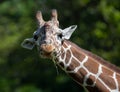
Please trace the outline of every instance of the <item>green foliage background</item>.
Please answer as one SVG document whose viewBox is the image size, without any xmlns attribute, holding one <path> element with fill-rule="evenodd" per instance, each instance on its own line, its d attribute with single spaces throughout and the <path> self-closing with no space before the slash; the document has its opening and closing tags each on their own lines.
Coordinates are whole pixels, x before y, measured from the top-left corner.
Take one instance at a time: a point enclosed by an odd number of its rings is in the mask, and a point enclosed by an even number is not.
<svg viewBox="0 0 120 92">
<path fill-rule="evenodd" d="M 35 48 L 31 51 L 28 50 L 21 47 L 20 45 L 23 39 L 31 37 L 33 32 L 37 29 L 37 24 L 35 16 L 37 10 L 42 10 L 43 14 L 45 20 L 49 20 L 50 16 L 50 11 L 54 8 L 58 10 L 60 25 L 61 29 L 74 24 L 78 25 L 77 29 L 74 33 L 71 38 L 72 41 L 77 44 L 81 47 L 90 51 L 100 56 L 114 64 L 120 67 L 120 0 L 1 0 L 0 3 L 0 92 L 62 92 L 60 91 L 67 92 L 85 92 L 85 90 L 76 83 L 62 71 L 59 68 L 59 74 L 57 74 L 55 66 L 51 60 L 47 60 L 41 59 L 38 55 L 37 49 Z"/>
</svg>

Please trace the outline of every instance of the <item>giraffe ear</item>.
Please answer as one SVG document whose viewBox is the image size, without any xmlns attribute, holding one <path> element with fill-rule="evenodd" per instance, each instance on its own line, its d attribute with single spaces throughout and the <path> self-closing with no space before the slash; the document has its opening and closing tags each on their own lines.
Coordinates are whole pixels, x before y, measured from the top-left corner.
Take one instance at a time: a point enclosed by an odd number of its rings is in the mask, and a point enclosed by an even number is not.
<svg viewBox="0 0 120 92">
<path fill-rule="evenodd" d="M 70 39 L 70 38 L 72 34 L 75 30 L 77 27 L 77 25 L 73 25 L 69 27 L 68 27 L 63 30 L 62 29 L 62 33 L 63 39 Z"/>
<path fill-rule="evenodd" d="M 34 39 L 32 38 L 28 38 L 24 40 L 21 45 L 22 47 L 27 49 L 32 50 L 35 45 Z"/>
</svg>

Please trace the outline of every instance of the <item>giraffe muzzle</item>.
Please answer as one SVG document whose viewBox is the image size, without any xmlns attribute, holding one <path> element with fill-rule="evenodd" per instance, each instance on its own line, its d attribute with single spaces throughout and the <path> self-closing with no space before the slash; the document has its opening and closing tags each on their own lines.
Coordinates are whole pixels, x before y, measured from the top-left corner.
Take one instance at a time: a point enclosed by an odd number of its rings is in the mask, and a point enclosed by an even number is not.
<svg viewBox="0 0 120 92">
<path fill-rule="evenodd" d="M 43 52 L 46 53 L 52 53 L 54 51 L 55 47 L 51 44 L 42 44 L 40 47 Z"/>
</svg>

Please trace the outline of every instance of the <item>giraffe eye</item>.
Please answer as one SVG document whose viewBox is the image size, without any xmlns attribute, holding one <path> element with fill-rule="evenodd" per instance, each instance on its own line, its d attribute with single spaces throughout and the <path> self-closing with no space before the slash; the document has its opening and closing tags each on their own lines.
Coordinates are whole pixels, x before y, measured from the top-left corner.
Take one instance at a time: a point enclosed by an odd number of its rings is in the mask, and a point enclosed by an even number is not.
<svg viewBox="0 0 120 92">
<path fill-rule="evenodd" d="M 36 30 L 33 34 L 33 37 L 35 41 L 38 39 L 38 35 L 36 34 L 38 34 Z"/>
<path fill-rule="evenodd" d="M 58 39 L 62 39 L 63 34 L 62 36 L 62 34 L 58 34 Z"/>
<path fill-rule="evenodd" d="M 37 42 L 38 36 L 37 35 L 34 35 L 34 38 Z"/>
</svg>

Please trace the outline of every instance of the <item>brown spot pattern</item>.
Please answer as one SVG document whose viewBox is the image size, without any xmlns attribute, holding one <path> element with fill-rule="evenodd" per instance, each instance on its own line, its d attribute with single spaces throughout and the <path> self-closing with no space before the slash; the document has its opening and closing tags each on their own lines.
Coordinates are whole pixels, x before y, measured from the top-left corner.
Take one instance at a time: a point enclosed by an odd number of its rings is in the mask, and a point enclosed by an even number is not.
<svg viewBox="0 0 120 92">
<path fill-rule="evenodd" d="M 70 61 L 71 55 L 70 51 L 68 50 L 66 54 L 66 57 L 65 62 L 68 63 Z"/>
<path fill-rule="evenodd" d="M 90 92 L 109 92 L 109 90 L 98 80 L 96 80 L 96 84 L 95 87 L 86 86 L 86 87 L 89 91 Z"/>
<path fill-rule="evenodd" d="M 90 75 L 86 82 L 88 85 L 93 85 L 95 81 L 96 78 L 94 76 Z"/>
<path fill-rule="evenodd" d="M 112 76 L 109 76 L 104 73 L 102 73 L 99 77 L 106 85 L 107 86 L 111 89 L 116 89 L 116 87 L 114 79 L 113 80 Z"/>
<path fill-rule="evenodd" d="M 84 84 L 83 83 L 84 78 L 87 73 L 82 67 L 81 69 L 79 69 L 77 73 L 68 73 L 72 78 L 80 84 Z"/>
<path fill-rule="evenodd" d="M 77 67 L 80 65 L 74 58 L 72 58 L 72 62 L 70 63 L 69 68 L 68 66 L 66 70 L 68 71 L 72 71 Z"/>
<path fill-rule="evenodd" d="M 98 63 L 94 61 L 89 58 L 87 63 L 86 61 L 84 65 L 87 69 L 88 71 L 89 69 L 89 72 L 96 74 L 98 73 L 99 64 Z"/>
</svg>

